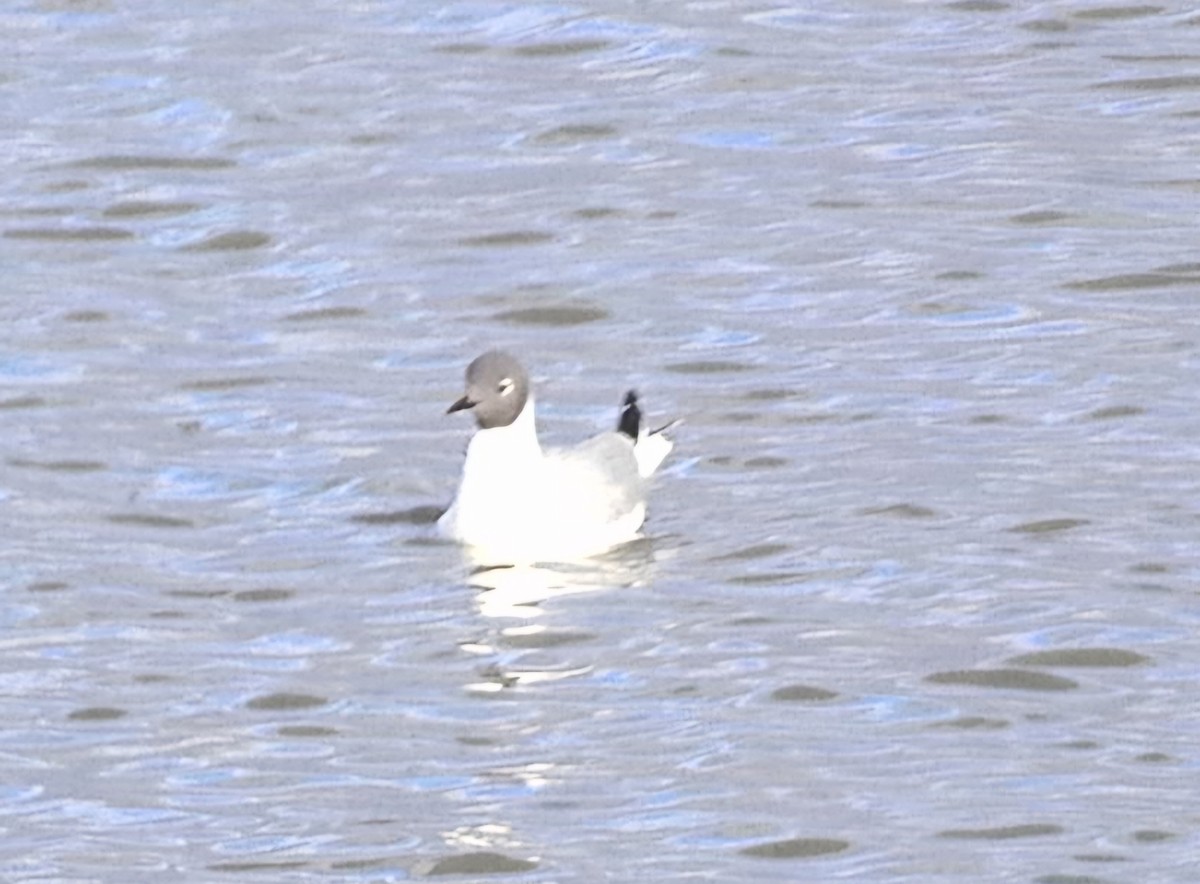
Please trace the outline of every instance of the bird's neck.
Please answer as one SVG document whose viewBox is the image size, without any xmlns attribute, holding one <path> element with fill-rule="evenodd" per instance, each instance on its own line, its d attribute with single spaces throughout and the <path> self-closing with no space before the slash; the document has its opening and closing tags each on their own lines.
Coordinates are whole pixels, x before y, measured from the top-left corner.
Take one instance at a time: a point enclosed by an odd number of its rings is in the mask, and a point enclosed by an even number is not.
<svg viewBox="0 0 1200 884">
<path fill-rule="evenodd" d="M 523 462 L 541 459 L 542 453 L 537 437 L 534 414 L 534 402 L 531 395 L 514 422 L 506 426 L 477 430 L 468 445 L 466 470 L 478 465 L 489 464 L 488 470 L 500 470 L 501 476 L 507 467 Z"/>
</svg>

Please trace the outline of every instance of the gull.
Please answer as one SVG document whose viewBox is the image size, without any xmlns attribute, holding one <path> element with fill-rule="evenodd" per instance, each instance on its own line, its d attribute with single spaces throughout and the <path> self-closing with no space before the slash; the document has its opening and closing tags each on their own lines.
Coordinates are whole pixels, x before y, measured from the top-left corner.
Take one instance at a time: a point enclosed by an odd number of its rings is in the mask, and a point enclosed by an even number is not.
<svg viewBox="0 0 1200 884">
<path fill-rule="evenodd" d="M 635 391 L 625 394 L 616 429 L 604 432 L 572 447 L 542 449 L 536 433 L 534 399 L 528 374 L 515 357 L 494 349 L 474 359 L 466 370 L 466 393 L 449 407 L 447 414 L 472 409 L 477 428 L 469 443 L 458 490 L 453 503 L 438 521 L 439 533 L 467 546 L 476 560 L 490 564 L 526 564 L 538 561 L 568 561 L 593 556 L 638 537 L 645 518 L 648 481 L 674 445 L 664 433 L 673 423 L 650 433 L 644 429 Z"/>
</svg>

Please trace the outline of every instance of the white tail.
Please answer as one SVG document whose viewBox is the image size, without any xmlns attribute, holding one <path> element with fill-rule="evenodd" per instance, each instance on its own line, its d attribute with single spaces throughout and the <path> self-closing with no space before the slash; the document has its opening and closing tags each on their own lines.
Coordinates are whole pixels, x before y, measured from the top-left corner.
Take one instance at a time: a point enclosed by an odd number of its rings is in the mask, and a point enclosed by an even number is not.
<svg viewBox="0 0 1200 884">
<path fill-rule="evenodd" d="M 666 431 L 678 425 L 682 421 L 676 420 L 652 432 L 640 432 L 635 444 L 634 451 L 638 465 L 639 474 L 644 478 L 651 476 L 673 448 L 673 441 L 665 435 Z"/>
</svg>

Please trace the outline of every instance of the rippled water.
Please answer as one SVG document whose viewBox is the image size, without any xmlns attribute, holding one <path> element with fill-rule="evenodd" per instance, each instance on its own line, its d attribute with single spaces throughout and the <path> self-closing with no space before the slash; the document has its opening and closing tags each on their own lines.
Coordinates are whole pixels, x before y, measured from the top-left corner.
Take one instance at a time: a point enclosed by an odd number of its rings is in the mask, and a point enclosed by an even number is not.
<svg viewBox="0 0 1200 884">
<path fill-rule="evenodd" d="M 0 10 L 7 57 L 0 74 L 7 174 L 0 181 L 3 602 L 0 606 L 0 875 L 5 881 L 318 880 L 602 880 L 1176 882 L 1196 874 L 1199 419 L 1197 409 L 1200 16 L 1186 4 L 954 3 L 213 3 L 200 12 L 157 1 L 45 0 Z M 675 456 L 655 490 L 648 541 L 586 566 L 472 573 L 455 548 L 433 539 L 429 523 L 452 493 L 468 426 L 443 415 L 470 357 L 499 342 L 533 367 L 545 437 L 570 441 L 611 422 L 622 391 L 636 385 L 653 420 L 684 416 Z"/>
</svg>

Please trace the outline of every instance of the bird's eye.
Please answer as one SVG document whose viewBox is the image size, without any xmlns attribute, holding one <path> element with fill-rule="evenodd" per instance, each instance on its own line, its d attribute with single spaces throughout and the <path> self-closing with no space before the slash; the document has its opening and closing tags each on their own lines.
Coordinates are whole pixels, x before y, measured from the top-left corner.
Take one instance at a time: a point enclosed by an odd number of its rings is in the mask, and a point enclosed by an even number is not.
<svg viewBox="0 0 1200 884">
<path fill-rule="evenodd" d="M 509 395 L 515 386 L 512 378 L 503 378 L 498 385 L 498 392 L 503 396 Z"/>
</svg>

